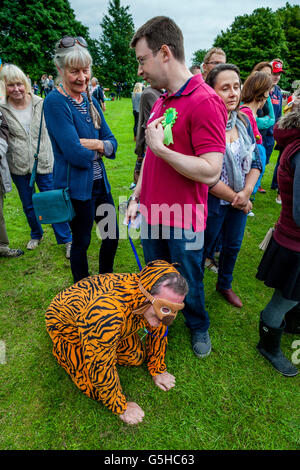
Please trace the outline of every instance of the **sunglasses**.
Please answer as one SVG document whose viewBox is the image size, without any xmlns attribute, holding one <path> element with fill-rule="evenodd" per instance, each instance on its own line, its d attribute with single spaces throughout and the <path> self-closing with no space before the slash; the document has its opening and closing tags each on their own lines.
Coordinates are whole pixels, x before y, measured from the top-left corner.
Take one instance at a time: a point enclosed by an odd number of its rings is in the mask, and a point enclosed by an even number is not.
<svg viewBox="0 0 300 470">
<path fill-rule="evenodd" d="M 88 47 L 88 45 L 85 39 L 80 36 L 78 37 L 65 36 L 60 40 L 59 45 L 59 47 L 62 48 L 68 48 L 73 47 L 76 43 L 86 48 Z"/>
<path fill-rule="evenodd" d="M 149 292 L 148 293 L 140 283 L 139 288 L 146 298 L 150 301 L 153 306 L 155 313 L 158 318 L 163 324 L 168 326 L 173 322 L 177 315 L 178 311 L 184 309 L 184 303 L 174 303 L 169 301 L 165 299 L 157 298 L 153 297 Z"/>
</svg>

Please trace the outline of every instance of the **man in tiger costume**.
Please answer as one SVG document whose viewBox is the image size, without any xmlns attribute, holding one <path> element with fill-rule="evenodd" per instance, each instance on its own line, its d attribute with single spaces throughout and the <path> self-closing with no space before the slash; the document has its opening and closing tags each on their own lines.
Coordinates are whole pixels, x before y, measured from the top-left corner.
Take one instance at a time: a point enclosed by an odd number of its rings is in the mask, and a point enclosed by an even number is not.
<svg viewBox="0 0 300 470">
<path fill-rule="evenodd" d="M 46 327 L 53 343 L 53 353 L 60 365 L 65 369 L 79 389 L 88 396 L 101 402 L 127 424 L 136 424 L 142 421 L 144 413 L 137 403 L 126 401 L 117 372 L 116 365 L 140 365 L 147 359 L 149 372 L 157 386 L 165 391 L 175 386 L 175 377 L 168 373 L 165 362 L 167 343 L 167 329 L 184 305 L 183 301 L 188 291 L 187 283 L 174 266 L 165 261 L 158 260 L 149 263 L 137 274 L 108 274 L 91 276 L 80 281 L 57 295 L 53 300 L 46 313 Z M 140 332 L 145 338 L 145 345 L 141 339 Z"/>
</svg>

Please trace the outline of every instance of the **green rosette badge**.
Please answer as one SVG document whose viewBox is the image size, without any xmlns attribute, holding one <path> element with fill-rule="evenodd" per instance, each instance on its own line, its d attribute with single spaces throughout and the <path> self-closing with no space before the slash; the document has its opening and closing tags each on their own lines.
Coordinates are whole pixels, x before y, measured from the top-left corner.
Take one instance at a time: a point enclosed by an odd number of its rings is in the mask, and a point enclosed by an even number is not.
<svg viewBox="0 0 300 470">
<path fill-rule="evenodd" d="M 164 120 L 162 121 L 162 125 L 164 128 L 164 139 L 163 143 L 167 146 L 174 143 L 173 140 L 172 128 L 176 121 L 178 114 L 178 113 L 175 108 L 171 108 L 167 109 L 163 116 L 164 116 Z"/>
</svg>

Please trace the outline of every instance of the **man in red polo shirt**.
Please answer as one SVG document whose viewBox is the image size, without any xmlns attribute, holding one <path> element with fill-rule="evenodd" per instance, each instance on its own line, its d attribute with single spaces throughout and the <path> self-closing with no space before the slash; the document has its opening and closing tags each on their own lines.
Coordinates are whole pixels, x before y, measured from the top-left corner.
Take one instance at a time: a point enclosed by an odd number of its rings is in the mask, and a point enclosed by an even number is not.
<svg viewBox="0 0 300 470">
<path fill-rule="evenodd" d="M 193 75 L 186 66 L 185 62 L 182 32 L 170 17 L 155 17 L 147 22 L 137 31 L 132 40 L 131 45 L 135 50 L 138 66 L 138 74 L 154 88 L 167 90 L 153 105 L 146 132 L 147 151 L 143 163 L 139 179 L 128 206 L 127 214 L 128 220 L 135 218 L 140 202 L 140 211 L 142 215 L 142 244 L 146 263 L 158 259 L 180 263 L 178 270 L 186 279 L 189 285 L 189 293 L 186 298 L 184 312 L 187 326 L 191 329 L 193 351 L 199 357 L 208 356 L 211 350 L 211 343 L 208 331 L 209 319 L 204 303 L 203 272 L 201 268 L 205 224 L 206 220 L 208 187 L 215 184 L 219 179 L 225 147 L 225 133 L 227 114 L 224 103 L 204 81 L 201 74 Z"/>
</svg>

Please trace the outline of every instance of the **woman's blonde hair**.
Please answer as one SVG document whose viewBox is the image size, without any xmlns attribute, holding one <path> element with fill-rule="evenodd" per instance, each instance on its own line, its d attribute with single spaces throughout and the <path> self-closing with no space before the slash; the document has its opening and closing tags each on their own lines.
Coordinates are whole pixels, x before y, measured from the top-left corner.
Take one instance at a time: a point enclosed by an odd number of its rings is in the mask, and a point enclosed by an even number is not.
<svg viewBox="0 0 300 470">
<path fill-rule="evenodd" d="M 143 90 L 143 86 L 141 82 L 139 82 L 135 83 L 135 85 L 133 91 L 134 95 L 136 93 L 141 93 Z"/>
<path fill-rule="evenodd" d="M 87 48 L 83 47 L 77 43 L 73 46 L 68 48 L 60 47 L 60 41 L 57 41 L 55 48 L 54 63 L 59 70 L 63 73 L 66 67 L 84 68 L 92 66 L 92 58 Z M 90 114 L 92 118 L 95 128 L 99 129 L 101 125 L 101 119 L 100 115 L 93 102 L 89 90 L 88 85 L 86 91 L 90 107 Z"/>
<path fill-rule="evenodd" d="M 0 80 L 0 104 L 1 104 L 5 103 L 6 99 L 6 91 L 5 82 L 2 80 Z"/>
<path fill-rule="evenodd" d="M 26 93 L 31 93 L 31 88 L 28 80 L 24 72 L 17 66 L 13 64 L 5 64 L 2 68 L 0 74 L 0 80 L 3 80 L 5 84 L 9 84 L 8 83 L 12 84 L 20 82 L 24 85 Z M 5 94 L 7 98 L 7 93 L 5 90 Z"/>
</svg>

